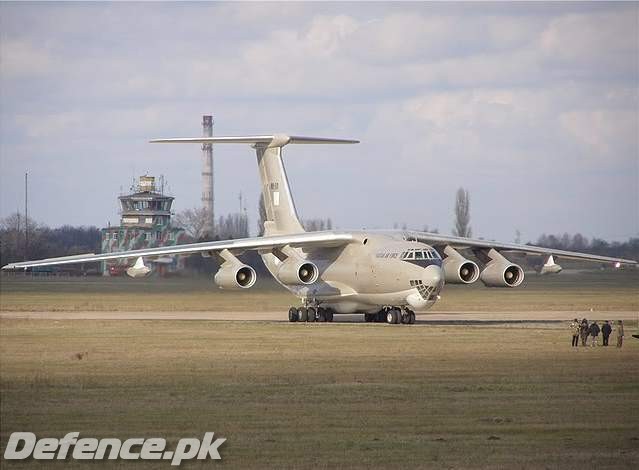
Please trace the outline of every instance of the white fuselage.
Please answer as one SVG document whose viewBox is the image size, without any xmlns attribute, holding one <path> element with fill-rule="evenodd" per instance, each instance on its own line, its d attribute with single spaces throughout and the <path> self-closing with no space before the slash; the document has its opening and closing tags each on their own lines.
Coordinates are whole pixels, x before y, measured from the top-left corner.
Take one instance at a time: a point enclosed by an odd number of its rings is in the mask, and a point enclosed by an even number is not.
<svg viewBox="0 0 639 470">
<path fill-rule="evenodd" d="M 436 302 L 444 281 L 441 266 L 442 260 L 435 250 L 428 245 L 419 242 L 402 240 L 393 235 L 353 232 L 354 242 L 342 247 L 311 250 L 295 249 L 299 257 L 316 265 L 319 271 L 319 275 L 316 281 L 309 284 L 284 282 L 278 274 L 282 263 L 281 257 L 272 252 L 262 253 L 262 259 L 272 275 L 282 285 L 305 302 L 331 308 L 338 313 L 374 313 L 386 306 L 408 306 L 420 311 L 429 308 Z"/>
</svg>

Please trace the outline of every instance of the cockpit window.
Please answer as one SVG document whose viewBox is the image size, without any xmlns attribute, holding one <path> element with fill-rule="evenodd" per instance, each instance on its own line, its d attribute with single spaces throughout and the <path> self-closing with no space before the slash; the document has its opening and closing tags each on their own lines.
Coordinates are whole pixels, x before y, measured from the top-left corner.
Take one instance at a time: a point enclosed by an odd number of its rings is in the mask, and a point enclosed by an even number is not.
<svg viewBox="0 0 639 470">
<path fill-rule="evenodd" d="M 433 249 L 412 248 L 400 253 L 401 252 L 392 252 L 383 250 L 376 253 L 377 258 L 391 259 L 416 260 L 441 260 L 441 258 L 437 251 Z"/>
<path fill-rule="evenodd" d="M 410 260 L 414 259 L 419 260 L 426 260 L 433 259 L 437 260 L 441 258 L 436 250 L 432 249 L 409 249 L 401 254 L 401 258 L 406 260 Z"/>
</svg>

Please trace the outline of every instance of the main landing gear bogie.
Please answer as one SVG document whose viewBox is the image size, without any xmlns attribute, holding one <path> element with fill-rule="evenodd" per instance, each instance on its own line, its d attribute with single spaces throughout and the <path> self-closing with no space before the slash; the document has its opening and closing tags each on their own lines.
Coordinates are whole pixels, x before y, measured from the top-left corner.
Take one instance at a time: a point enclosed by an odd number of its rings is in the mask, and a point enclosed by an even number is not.
<svg viewBox="0 0 639 470">
<path fill-rule="evenodd" d="M 291 307 L 288 314 L 289 322 L 333 322 L 333 310 L 320 307 L 299 307 L 301 308 Z"/>
<path fill-rule="evenodd" d="M 395 307 L 388 307 L 390 308 L 385 308 L 376 313 L 370 314 L 365 314 L 365 322 L 372 322 L 392 324 L 414 324 L 416 320 L 415 312 L 407 308 L 402 309 Z"/>
</svg>

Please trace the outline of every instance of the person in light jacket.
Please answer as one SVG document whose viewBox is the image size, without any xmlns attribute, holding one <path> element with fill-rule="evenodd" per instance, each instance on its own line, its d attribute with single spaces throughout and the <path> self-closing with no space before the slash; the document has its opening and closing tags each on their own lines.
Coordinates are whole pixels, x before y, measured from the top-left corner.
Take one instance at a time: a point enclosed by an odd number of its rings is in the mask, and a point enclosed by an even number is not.
<svg viewBox="0 0 639 470">
<path fill-rule="evenodd" d="M 617 347 L 620 348 L 622 347 L 624 334 L 623 322 L 622 320 L 618 320 L 617 333 Z"/>
<path fill-rule="evenodd" d="M 572 347 L 578 347 L 581 328 L 580 322 L 576 318 L 572 321 L 570 325 L 570 329 L 572 333 Z"/>
</svg>

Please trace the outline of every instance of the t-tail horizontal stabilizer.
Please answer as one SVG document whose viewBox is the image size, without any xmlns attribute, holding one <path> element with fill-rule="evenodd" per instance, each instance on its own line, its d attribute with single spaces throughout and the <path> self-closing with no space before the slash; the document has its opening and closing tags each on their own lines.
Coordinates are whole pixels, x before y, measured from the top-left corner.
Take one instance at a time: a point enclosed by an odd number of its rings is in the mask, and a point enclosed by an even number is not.
<svg viewBox="0 0 639 470">
<path fill-rule="evenodd" d="M 292 136 L 280 134 L 273 135 L 220 137 L 172 138 L 151 140 L 150 143 L 184 143 L 217 144 L 233 143 L 250 144 L 256 151 L 260 177 L 262 181 L 262 190 L 267 219 L 264 223 L 264 232 L 265 236 L 292 234 L 304 232 L 296 211 L 282 159 L 282 148 L 289 144 L 354 144 L 360 142 L 355 140 L 298 136 Z"/>
<path fill-rule="evenodd" d="M 359 143 L 359 140 L 327 138 L 300 136 L 290 136 L 283 134 L 275 134 L 273 135 L 251 136 L 231 136 L 209 137 L 179 138 L 154 139 L 149 142 L 154 143 L 216 143 L 214 144 L 227 143 L 246 144 L 257 145 L 262 144 L 269 148 L 278 147 L 282 147 L 289 144 L 354 144 Z"/>
</svg>

